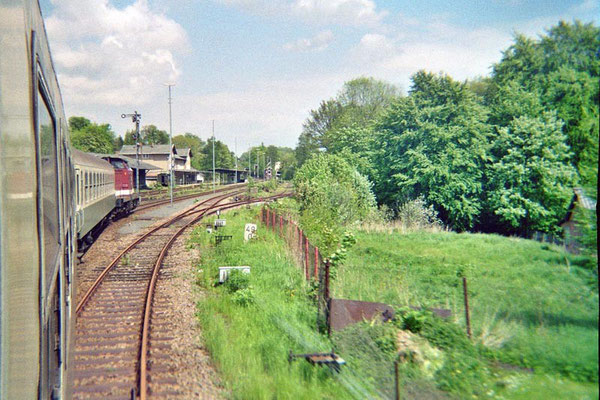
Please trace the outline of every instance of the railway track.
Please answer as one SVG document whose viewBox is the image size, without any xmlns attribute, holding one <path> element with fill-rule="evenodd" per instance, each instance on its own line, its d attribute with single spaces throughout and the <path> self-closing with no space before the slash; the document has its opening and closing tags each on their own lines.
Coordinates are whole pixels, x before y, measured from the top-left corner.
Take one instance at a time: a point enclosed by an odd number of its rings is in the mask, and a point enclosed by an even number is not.
<svg viewBox="0 0 600 400">
<path fill-rule="evenodd" d="M 161 279 L 168 279 L 168 273 L 161 269 L 167 252 L 178 236 L 205 216 L 221 210 L 282 197 L 286 194 L 266 198 L 224 203 L 227 198 L 234 196 L 236 192 L 212 197 L 179 214 L 148 232 L 130 245 L 105 268 L 77 306 L 75 357 L 74 399 L 118 399 L 177 398 L 180 392 L 177 383 L 171 375 L 169 355 L 171 322 L 165 315 L 170 302 L 159 294 L 155 299 L 154 291 Z"/>
<path fill-rule="evenodd" d="M 220 188 L 214 191 L 210 190 L 211 191 L 197 192 L 180 196 L 173 197 L 173 202 L 181 201 L 202 196 L 206 195 L 210 195 L 212 193 L 220 193 L 242 187 L 247 184 L 242 183 Z M 165 204 L 170 203 L 170 198 L 165 199 L 151 200 L 145 200 L 142 198 L 143 203 L 132 212 L 134 213 Z"/>
</svg>

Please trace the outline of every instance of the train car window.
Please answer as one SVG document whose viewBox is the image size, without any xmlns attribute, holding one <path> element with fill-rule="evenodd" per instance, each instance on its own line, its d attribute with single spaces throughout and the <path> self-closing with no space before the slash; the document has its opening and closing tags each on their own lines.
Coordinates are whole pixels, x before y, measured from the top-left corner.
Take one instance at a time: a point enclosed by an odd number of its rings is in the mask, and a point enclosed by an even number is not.
<svg viewBox="0 0 600 400">
<path fill-rule="evenodd" d="M 89 173 L 86 169 L 84 176 L 84 204 L 87 204 L 89 200 L 89 184 L 90 180 L 89 177 Z"/>
<path fill-rule="evenodd" d="M 80 175 L 78 171 L 76 173 L 76 203 L 79 207 L 80 203 Z"/>
<path fill-rule="evenodd" d="M 43 261 L 43 271 L 46 284 L 50 283 L 52 273 L 56 264 L 59 252 L 60 240 L 59 228 L 58 177 L 56 128 L 54 119 L 40 85 L 38 92 L 38 137 L 40 149 L 40 164 L 41 168 L 40 173 L 41 183 L 42 223 L 44 250 Z"/>
</svg>

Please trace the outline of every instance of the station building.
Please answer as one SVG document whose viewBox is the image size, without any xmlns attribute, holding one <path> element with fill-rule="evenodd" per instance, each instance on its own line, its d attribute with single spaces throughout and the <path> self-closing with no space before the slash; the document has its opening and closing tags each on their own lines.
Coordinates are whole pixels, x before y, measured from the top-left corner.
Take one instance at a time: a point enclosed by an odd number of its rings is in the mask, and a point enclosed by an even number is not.
<svg viewBox="0 0 600 400">
<path fill-rule="evenodd" d="M 147 172 L 145 176 L 145 181 L 148 186 L 157 182 L 164 184 L 168 184 L 169 168 L 169 156 L 173 161 L 173 167 L 174 183 L 178 185 L 194 184 L 204 181 L 204 173 L 191 167 L 192 151 L 188 148 L 177 149 L 175 145 L 141 145 L 139 149 L 139 157 L 142 162 L 152 165 L 157 168 Z M 124 145 L 118 154 L 135 159 L 136 155 L 136 145 Z"/>
</svg>

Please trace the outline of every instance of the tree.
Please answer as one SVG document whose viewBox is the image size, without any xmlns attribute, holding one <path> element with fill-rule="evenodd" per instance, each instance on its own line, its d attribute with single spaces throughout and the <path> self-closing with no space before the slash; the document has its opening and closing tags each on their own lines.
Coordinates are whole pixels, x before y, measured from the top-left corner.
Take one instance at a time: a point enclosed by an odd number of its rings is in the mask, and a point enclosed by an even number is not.
<svg viewBox="0 0 600 400">
<path fill-rule="evenodd" d="M 141 130 L 141 136 L 144 144 L 148 145 L 161 144 L 169 144 L 169 136 L 166 131 L 160 130 L 154 125 L 146 125 Z"/>
<path fill-rule="evenodd" d="M 558 117 L 564 121 L 563 130 L 567 137 L 567 141 L 572 150 L 572 160 L 585 184 L 596 188 L 597 182 L 598 147 L 599 126 L 598 121 L 600 66 L 600 60 L 597 55 L 600 47 L 600 29 L 592 24 L 583 24 L 577 20 L 572 24 L 561 21 L 537 41 L 521 35 L 515 36 L 515 43 L 504 52 L 502 60 L 494 66 L 492 80 L 495 86 L 488 97 L 489 104 L 497 103 L 502 97 L 496 93 L 509 85 L 515 85 L 531 95 L 539 97 L 541 103 L 547 111 L 556 111 Z"/>
<path fill-rule="evenodd" d="M 205 155 L 202 151 L 206 143 L 202 139 L 195 135 L 191 133 L 184 133 L 186 134 L 174 136 L 172 141 L 176 148 L 190 148 L 192 152 L 192 157 L 191 164 L 193 168 L 198 169 L 202 169 L 203 164 Z"/>
<path fill-rule="evenodd" d="M 215 164 L 216 168 L 233 168 L 235 164 L 234 154 L 229 149 L 226 144 L 216 139 L 215 144 Z M 213 157 L 213 142 L 215 139 L 211 137 L 207 141 L 201 152 L 203 156 L 198 169 L 206 171 L 212 171 L 213 163 L 212 165 Z"/>
<path fill-rule="evenodd" d="M 296 173 L 294 181 L 297 196 L 300 201 L 301 224 L 310 236 L 315 238 L 323 253 L 327 256 L 336 250 L 344 229 L 348 226 L 366 218 L 375 205 L 375 198 L 371 190 L 371 183 L 363 176 L 358 173 L 343 157 L 327 154 L 318 154 L 306 162 Z"/>
<path fill-rule="evenodd" d="M 322 101 L 318 109 L 310 111 L 309 118 L 304 122 L 303 127 L 296 150 L 296 158 L 300 166 L 312 156 L 320 151 L 320 149 L 326 147 L 326 143 L 323 140 L 328 130 L 332 128 L 334 121 L 342 114 L 342 106 L 337 100 L 331 99 L 326 101 Z"/>
<path fill-rule="evenodd" d="M 499 128 L 491 151 L 495 160 L 487 169 L 487 210 L 494 215 L 488 216 L 487 228 L 513 234 L 529 234 L 535 231 L 551 232 L 555 233 L 559 231 L 559 223 L 564 217 L 572 198 L 572 189 L 576 182 L 576 172 L 569 162 L 570 153 L 565 136 L 562 132 L 562 122 L 556 118 L 555 113 L 544 112 L 539 116 L 521 116 L 512 120 L 507 127 Z"/>
<path fill-rule="evenodd" d="M 120 151 L 124 144 L 124 141 L 122 137 L 118 135 L 114 141 L 114 145 L 113 147 L 115 152 Z"/>
<path fill-rule="evenodd" d="M 69 129 L 71 132 L 81 130 L 91 125 L 91 121 L 85 117 L 71 116 L 68 121 L 69 125 Z"/>
<path fill-rule="evenodd" d="M 342 146 L 336 142 L 339 138 L 346 135 L 348 131 L 360 126 L 360 129 L 367 128 L 373 123 L 383 110 L 387 108 L 393 100 L 399 97 L 399 89 L 393 85 L 386 82 L 377 80 L 371 77 L 359 77 L 345 83 L 336 98 L 321 102 L 318 110 L 311 110 L 309 117 L 303 125 L 303 129 L 296 150 L 296 157 L 299 165 L 301 165 L 312 156 L 322 151 L 333 152 L 342 152 Z M 359 157 L 365 158 L 367 154 L 360 154 Z"/>
<path fill-rule="evenodd" d="M 71 130 L 71 142 L 74 147 L 82 151 L 88 152 L 112 154 L 114 150 L 115 134 L 111 129 L 109 124 L 100 124 L 93 123 L 82 117 L 71 117 L 69 123 Z"/>
<path fill-rule="evenodd" d="M 423 195 L 427 203 L 435 207 L 443 221 L 458 230 L 469 230 L 477 224 L 481 210 L 483 169 L 487 159 L 490 128 L 486 123 L 486 111 L 466 85 L 459 83 L 444 75 L 436 75 L 421 71 L 412 76 L 412 86 L 409 97 L 397 100 L 383 117 L 377 126 L 378 136 L 375 140 L 379 147 L 375 158 L 378 175 L 376 191 L 380 201 L 391 206 L 395 206 Z"/>
<path fill-rule="evenodd" d="M 376 118 L 381 111 L 385 109 L 400 95 L 400 91 L 396 86 L 384 81 L 377 80 L 371 77 L 360 77 L 344 83 L 344 85 L 337 98 L 338 102 L 345 108 L 344 113 L 346 117 L 346 125 L 357 123 L 363 125 L 367 125 Z"/>
<path fill-rule="evenodd" d="M 169 136 L 164 130 L 160 130 L 154 125 L 148 125 L 140 128 L 141 143 L 145 145 L 165 144 L 169 144 Z M 134 138 L 136 131 L 134 129 L 126 131 L 124 140 L 124 144 L 129 145 L 135 145 L 136 141 Z"/>
<path fill-rule="evenodd" d="M 124 140 L 124 144 L 127 145 L 134 145 L 136 144 L 136 140 L 134 138 L 136 133 L 135 130 L 127 130 L 125 134 Z"/>
</svg>

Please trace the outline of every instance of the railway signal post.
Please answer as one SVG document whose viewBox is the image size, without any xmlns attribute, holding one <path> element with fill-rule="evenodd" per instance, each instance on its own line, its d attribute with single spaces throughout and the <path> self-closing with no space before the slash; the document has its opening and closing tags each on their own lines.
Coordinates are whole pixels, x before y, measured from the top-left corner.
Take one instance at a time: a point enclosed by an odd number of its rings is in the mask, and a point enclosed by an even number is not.
<svg viewBox="0 0 600 400">
<path fill-rule="evenodd" d="M 124 118 L 131 117 L 136 126 L 136 132 L 135 136 L 136 146 L 136 166 L 137 164 L 136 173 L 136 190 L 138 201 L 138 203 L 141 203 L 140 192 L 139 194 L 140 189 L 139 174 L 140 165 L 139 156 L 140 144 L 141 146 L 140 139 L 140 125 L 141 115 L 136 111 L 132 114 L 121 114 L 121 117 Z"/>
</svg>

